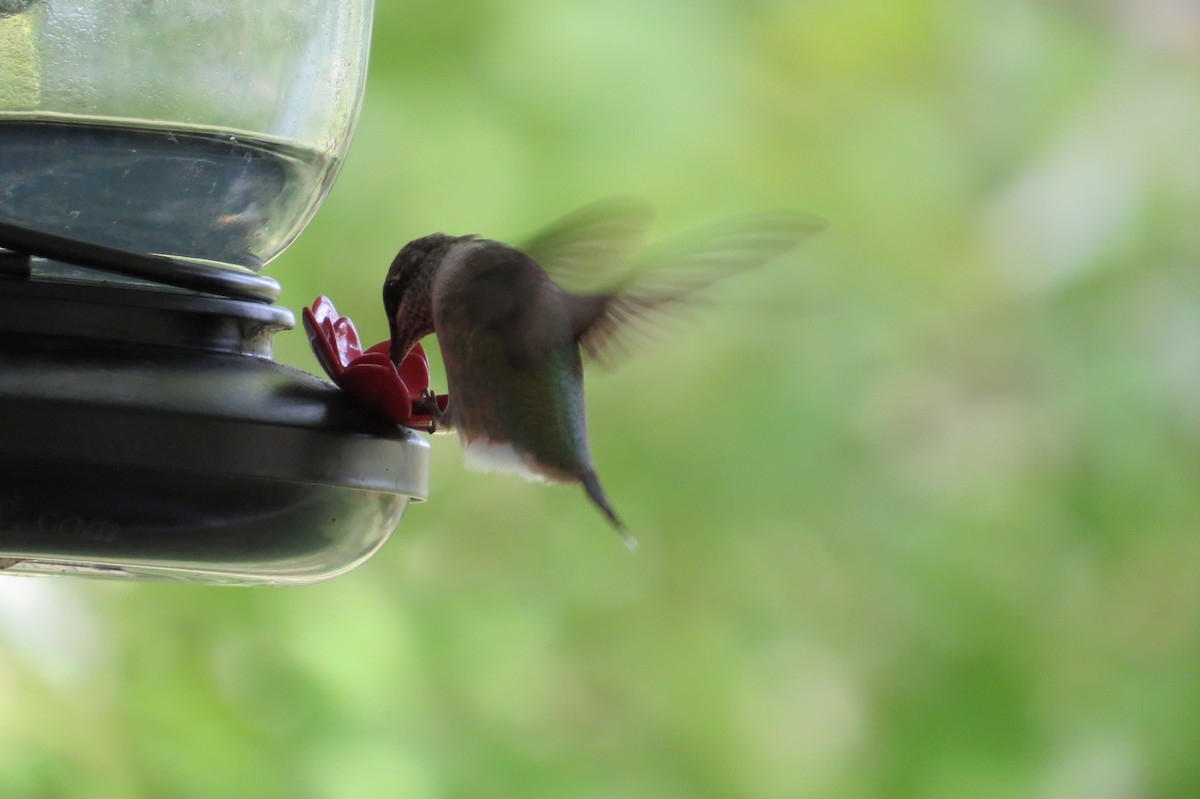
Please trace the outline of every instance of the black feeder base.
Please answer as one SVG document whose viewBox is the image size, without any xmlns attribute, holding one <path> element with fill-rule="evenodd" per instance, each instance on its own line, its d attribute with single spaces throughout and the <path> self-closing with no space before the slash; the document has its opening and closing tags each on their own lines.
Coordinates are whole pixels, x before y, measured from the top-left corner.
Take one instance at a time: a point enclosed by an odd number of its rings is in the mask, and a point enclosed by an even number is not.
<svg viewBox="0 0 1200 799">
<path fill-rule="evenodd" d="M 231 298 L 223 285 L 176 287 L 12 253 L 0 254 L 0 574 L 57 574 L 229 584 L 302 584 L 346 573 L 370 557 L 394 531 L 409 501 L 428 497 L 429 443 L 417 434 L 363 410 L 327 381 L 271 361 L 271 335 L 294 326 L 292 313 L 260 299 Z M 220 282 L 231 274 L 252 293 L 275 283 L 261 276 L 206 266 Z"/>
</svg>

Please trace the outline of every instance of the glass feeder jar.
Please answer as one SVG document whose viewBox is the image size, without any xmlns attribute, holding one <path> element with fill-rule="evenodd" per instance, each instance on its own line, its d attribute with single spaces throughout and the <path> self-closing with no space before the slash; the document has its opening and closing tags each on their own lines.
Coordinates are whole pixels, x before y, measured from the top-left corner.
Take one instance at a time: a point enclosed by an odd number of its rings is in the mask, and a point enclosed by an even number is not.
<svg viewBox="0 0 1200 799">
<path fill-rule="evenodd" d="M 372 0 L 0 0 L 0 578 L 8 574 L 67 574 L 239 584 L 295 584 L 329 578 L 362 563 L 390 536 L 408 502 L 427 495 L 428 445 L 424 439 L 363 409 L 324 380 L 273 362 L 272 335 L 295 327 L 291 311 L 275 306 L 279 283 L 257 272 L 296 238 L 323 201 L 347 153 L 363 94 L 372 9 Z"/>
<path fill-rule="evenodd" d="M 283 250 L 310 221 L 334 181 L 348 149 L 363 93 L 372 6 L 370 0 L 331 2 L 327 0 L 156 0 L 148 3 L 119 0 L 0 0 L 0 220 L 129 250 L 259 269 Z"/>
</svg>

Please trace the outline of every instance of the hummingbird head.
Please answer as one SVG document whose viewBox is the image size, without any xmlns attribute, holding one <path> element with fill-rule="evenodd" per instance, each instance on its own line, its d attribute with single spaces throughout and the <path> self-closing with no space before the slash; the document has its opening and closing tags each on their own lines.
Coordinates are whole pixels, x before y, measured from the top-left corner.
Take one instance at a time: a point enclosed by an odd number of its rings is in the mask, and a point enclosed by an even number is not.
<svg viewBox="0 0 1200 799">
<path fill-rule="evenodd" d="M 401 249 L 391 264 L 383 286 L 383 303 L 388 317 L 391 337 L 391 360 L 397 365 L 417 341 L 434 331 L 432 305 L 432 292 L 433 278 L 444 257 L 453 245 L 471 237 L 456 237 L 443 234 L 434 234 L 410 242 Z"/>
</svg>

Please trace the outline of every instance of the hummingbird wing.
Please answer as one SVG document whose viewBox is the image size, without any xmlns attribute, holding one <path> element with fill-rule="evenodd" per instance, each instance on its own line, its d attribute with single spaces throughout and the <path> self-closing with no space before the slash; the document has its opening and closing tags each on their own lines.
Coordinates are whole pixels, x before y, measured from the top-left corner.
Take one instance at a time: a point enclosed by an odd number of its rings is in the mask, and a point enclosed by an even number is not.
<svg viewBox="0 0 1200 799">
<path fill-rule="evenodd" d="M 602 362 L 612 362 L 615 354 L 626 352 L 628 338 L 657 325 L 672 311 L 692 300 L 699 291 L 726 277 L 757 266 L 783 254 L 827 226 L 825 220 L 809 214 L 787 211 L 760 214 L 733 220 L 666 240 L 635 259 L 626 275 L 606 292 L 571 295 L 572 326 L 578 342 L 590 356 Z"/>
<path fill-rule="evenodd" d="M 635 197 L 611 197 L 591 203 L 551 223 L 521 244 L 519 248 L 547 271 L 559 285 L 571 291 L 585 293 L 606 290 L 617 281 L 614 272 L 628 266 L 633 255 L 640 249 L 655 216 L 649 204 Z"/>
</svg>

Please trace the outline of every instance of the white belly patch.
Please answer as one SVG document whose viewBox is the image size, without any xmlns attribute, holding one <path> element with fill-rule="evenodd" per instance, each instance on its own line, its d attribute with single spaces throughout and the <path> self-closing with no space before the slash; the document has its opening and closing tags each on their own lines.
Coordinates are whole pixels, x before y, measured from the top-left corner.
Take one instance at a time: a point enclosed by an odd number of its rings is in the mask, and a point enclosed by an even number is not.
<svg viewBox="0 0 1200 799">
<path fill-rule="evenodd" d="M 476 438 L 470 441 L 463 440 L 464 456 L 464 465 L 473 471 L 496 472 L 516 475 L 532 481 L 545 482 L 547 477 L 533 470 L 522 455 L 518 453 L 511 443 L 497 442 L 482 438 Z"/>
</svg>

